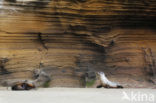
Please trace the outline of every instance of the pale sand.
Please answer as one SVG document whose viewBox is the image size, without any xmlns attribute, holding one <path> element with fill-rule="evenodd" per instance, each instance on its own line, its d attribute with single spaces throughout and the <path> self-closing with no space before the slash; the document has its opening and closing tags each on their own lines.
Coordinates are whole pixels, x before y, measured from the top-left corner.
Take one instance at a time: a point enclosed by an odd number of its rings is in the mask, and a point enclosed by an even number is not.
<svg viewBox="0 0 156 103">
<path fill-rule="evenodd" d="M 102 89 L 97 89 L 75 88 L 40 88 L 35 91 L 36 90 L 34 90 L 27 92 L 24 91 L 18 92 L 7 91 L 3 89 L 4 90 L 0 89 L 0 103 L 155 103 L 156 99 L 156 89 L 106 89 L 100 88 Z M 127 99 L 125 99 L 125 94 L 128 96 L 129 100 Z M 142 97 L 144 94 L 145 98 L 143 97 L 145 99 L 141 99 L 141 95 Z M 137 97 L 132 97 L 132 95 L 134 95 Z M 151 97 L 152 96 L 154 97 Z"/>
</svg>

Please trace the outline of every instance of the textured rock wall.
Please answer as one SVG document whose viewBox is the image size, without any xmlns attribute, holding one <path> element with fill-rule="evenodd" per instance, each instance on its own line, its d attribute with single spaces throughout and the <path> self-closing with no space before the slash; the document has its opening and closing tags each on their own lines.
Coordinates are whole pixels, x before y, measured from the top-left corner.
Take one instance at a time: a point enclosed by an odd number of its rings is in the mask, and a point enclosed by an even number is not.
<svg viewBox="0 0 156 103">
<path fill-rule="evenodd" d="M 53 67 L 52 71 L 53 71 L 52 79 L 50 86 L 80 87 L 84 86 L 82 77 L 85 72 L 90 71 L 104 71 L 110 79 L 121 83 L 126 87 L 148 87 L 153 88 L 155 84 L 155 79 L 156 69 L 155 65 L 156 55 L 156 50 L 155 46 L 156 42 L 156 24 L 154 23 L 156 16 L 156 0 L 44 0 L 46 1 L 26 2 L 0 2 L 0 68 L 0 80 L 2 85 L 4 80 L 25 79 L 33 79 L 33 70 L 38 68 Z"/>
</svg>

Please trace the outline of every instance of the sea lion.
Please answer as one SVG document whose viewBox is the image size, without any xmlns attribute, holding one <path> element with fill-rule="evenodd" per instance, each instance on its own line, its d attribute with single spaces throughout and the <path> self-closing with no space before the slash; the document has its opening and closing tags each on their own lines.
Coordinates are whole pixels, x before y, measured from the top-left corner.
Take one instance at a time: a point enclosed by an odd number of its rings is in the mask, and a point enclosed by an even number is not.
<svg viewBox="0 0 156 103">
<path fill-rule="evenodd" d="M 123 88 L 123 86 L 118 83 L 113 82 L 109 80 L 108 79 L 105 75 L 104 72 L 98 72 L 97 74 L 100 80 L 100 85 L 97 86 L 97 88 L 103 88 L 101 87 L 108 88 Z"/>
<path fill-rule="evenodd" d="M 22 82 L 24 83 L 17 83 L 14 85 L 13 85 L 11 89 L 14 90 L 27 90 L 34 89 L 36 87 L 32 84 L 26 83 Z"/>
</svg>

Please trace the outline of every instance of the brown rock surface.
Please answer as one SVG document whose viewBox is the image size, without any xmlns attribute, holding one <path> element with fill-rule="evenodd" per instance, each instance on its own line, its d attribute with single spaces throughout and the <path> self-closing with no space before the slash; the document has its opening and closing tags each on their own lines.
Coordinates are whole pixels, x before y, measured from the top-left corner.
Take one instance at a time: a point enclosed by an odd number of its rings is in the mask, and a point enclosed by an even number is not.
<svg viewBox="0 0 156 103">
<path fill-rule="evenodd" d="M 120 83 L 125 87 L 138 87 L 155 88 L 156 79 L 156 63 L 155 65 L 156 57 L 156 26 L 155 22 L 156 14 L 156 0 L 44 0 L 46 1 L 28 2 L 0 2 L 0 83 L 6 80 L 23 79 L 33 79 L 33 70 L 43 67 L 57 67 L 53 69 L 52 80 L 49 86 L 72 87 L 84 87 L 83 80 L 82 78 L 84 73 L 88 71 L 104 71 L 107 76 L 112 80 Z"/>
</svg>

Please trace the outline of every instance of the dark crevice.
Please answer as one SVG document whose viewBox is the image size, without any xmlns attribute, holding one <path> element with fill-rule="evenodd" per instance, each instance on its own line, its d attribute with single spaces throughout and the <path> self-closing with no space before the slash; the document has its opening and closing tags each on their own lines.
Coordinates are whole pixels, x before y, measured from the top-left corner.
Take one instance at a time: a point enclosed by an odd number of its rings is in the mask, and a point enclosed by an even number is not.
<svg viewBox="0 0 156 103">
<path fill-rule="evenodd" d="M 5 67 L 5 62 L 6 64 L 9 60 L 6 58 L 1 58 L 0 61 L 0 75 L 8 74 L 12 73 L 8 71 Z"/>
<path fill-rule="evenodd" d="M 42 33 L 38 33 L 38 40 L 43 47 L 44 48 L 47 50 L 48 50 L 47 46 L 45 45 L 44 40 L 43 41 L 41 34 L 42 36 Z"/>
<path fill-rule="evenodd" d="M 8 71 L 3 67 L 5 66 L 0 66 L 0 75 L 8 74 L 12 73 Z"/>
</svg>

